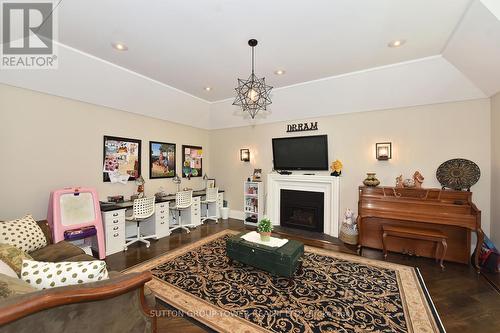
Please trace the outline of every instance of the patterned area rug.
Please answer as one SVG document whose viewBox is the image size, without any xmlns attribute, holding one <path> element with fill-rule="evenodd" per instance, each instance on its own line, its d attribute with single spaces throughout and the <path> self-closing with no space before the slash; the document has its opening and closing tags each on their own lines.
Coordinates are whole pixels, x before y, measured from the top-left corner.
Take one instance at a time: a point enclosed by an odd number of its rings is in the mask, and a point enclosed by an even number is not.
<svg viewBox="0 0 500 333">
<path fill-rule="evenodd" d="M 226 230 L 132 268 L 125 272 L 151 270 L 154 278 L 148 285 L 160 299 L 206 325 L 220 332 L 392 332 L 439 332 L 444 331 L 419 275 L 414 268 L 306 246 L 302 264 L 292 279 L 276 277 L 257 269 L 238 263 L 230 264 L 225 252 L 225 240 L 235 232 Z"/>
</svg>

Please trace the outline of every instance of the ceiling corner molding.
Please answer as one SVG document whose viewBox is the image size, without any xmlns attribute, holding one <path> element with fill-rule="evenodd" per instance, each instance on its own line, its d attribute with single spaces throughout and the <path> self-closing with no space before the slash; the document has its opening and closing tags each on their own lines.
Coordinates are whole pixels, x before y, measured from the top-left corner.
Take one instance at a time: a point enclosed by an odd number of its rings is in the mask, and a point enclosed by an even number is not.
<svg viewBox="0 0 500 333">
<path fill-rule="evenodd" d="M 67 45 L 55 41 L 53 42 L 59 46 L 57 47 L 62 47 L 92 59 L 114 67 L 120 70 L 122 70 L 143 79 L 148 80 L 154 83 L 162 86 L 166 88 L 171 89 L 180 93 L 206 103 L 210 103 L 210 101 L 194 95 L 182 90 L 167 84 L 144 75 L 111 62 L 88 53 L 82 51 Z"/>
<path fill-rule="evenodd" d="M 500 2 L 497 0 L 481 0 L 482 4 L 494 15 L 495 15 L 498 20 L 500 20 Z"/>
<path fill-rule="evenodd" d="M 301 82 L 285 86 L 277 87 L 273 88 L 273 92 L 275 92 L 292 88 L 318 83 L 335 79 L 340 79 L 346 77 L 354 76 L 362 74 L 391 68 L 400 66 L 404 66 L 410 64 L 434 59 L 438 59 L 442 58 L 442 55 L 434 55 L 428 57 L 416 59 L 411 60 L 392 64 L 374 67 L 333 76 L 325 77 L 313 80 Z M 234 96 L 230 98 L 227 98 L 210 102 L 210 104 L 216 104 L 223 103 L 234 100 Z"/>
<path fill-rule="evenodd" d="M 340 61 L 350 60 L 352 54 L 369 55 L 367 61 L 351 66 L 328 68 L 331 64 L 306 57 L 307 48 L 297 53 L 287 52 L 298 57 L 295 68 L 304 67 L 304 72 L 292 79 L 294 73 L 292 69 L 281 79 L 284 85 L 274 89 L 271 96 L 273 103 L 268 108 L 270 112 L 259 116 L 251 122 L 232 105 L 233 97 L 212 102 L 208 96 L 216 100 L 214 92 L 220 92 L 220 98 L 230 96 L 230 92 L 223 85 L 233 84 L 240 64 L 244 64 L 235 48 L 226 60 L 234 61 L 232 67 L 219 60 L 207 63 L 222 65 L 222 69 L 208 66 L 206 71 L 193 71 L 198 76 L 187 76 L 185 68 L 191 61 L 188 55 L 201 55 L 202 64 L 195 69 L 204 69 L 207 54 L 194 52 L 182 42 L 187 38 L 182 35 L 172 61 L 165 60 L 160 64 L 147 62 L 150 55 L 147 47 L 136 47 L 137 54 L 128 54 L 137 63 L 152 65 L 150 70 L 123 61 L 126 57 L 117 56 L 109 46 L 109 36 L 100 44 L 92 36 L 79 40 L 81 12 L 93 8 L 82 2 L 63 3 L 61 9 L 66 11 L 65 28 L 67 43 L 56 43 L 59 53 L 59 68 L 54 70 L 1 70 L 0 83 L 103 106 L 204 129 L 216 129 L 368 111 L 486 98 L 500 91 L 500 0 L 458 0 L 452 5 L 441 4 L 436 14 L 448 22 L 424 28 L 442 29 L 435 43 L 427 44 L 428 33 L 421 42 L 422 52 L 412 48 L 410 43 L 398 51 L 407 52 L 404 57 L 383 57 L 381 61 L 373 61 L 369 48 L 358 47 L 347 52 Z M 222 81 L 213 83 L 211 95 L 196 95 L 203 88 L 196 77 L 208 77 L 215 71 Z M 413 22 L 416 38 L 422 34 L 421 22 L 417 20 Z M 419 1 L 413 0 L 413 7 L 424 13 L 428 8 Z M 264 64 L 273 62 L 274 57 L 263 54 Z M 106 11 L 101 11 L 102 24 L 108 25 Z M 331 23 L 331 16 L 324 14 L 324 24 Z M 356 8 L 355 2 L 346 2 L 346 8 Z M 353 20 L 345 20 L 344 25 L 349 28 Z M 277 54 L 287 53 L 276 45 Z M 413 18 L 413 12 L 408 10 L 406 18 Z M 179 6 L 180 13 L 186 14 L 184 6 Z M 198 5 L 200 17 L 206 14 Z M 385 18 L 383 8 L 379 12 L 381 19 Z M 145 8 L 139 4 L 135 4 L 138 11 Z M 223 44 L 229 51 L 233 44 Z M 199 34 L 198 30 L 193 30 L 194 38 Z M 204 51 L 212 51 L 210 43 Z M 272 73 L 270 66 L 263 72 Z M 136 44 L 144 37 L 139 34 Z M 289 24 L 295 28 L 293 19 Z M 385 53 L 389 50 L 382 44 Z M 157 77 L 155 71 L 163 73 Z M 103 52 L 96 52 L 100 46 Z M 301 6 L 293 6 L 297 11 Z M 368 69 L 352 71 L 361 68 Z"/>
<path fill-rule="evenodd" d="M 471 6 L 455 31 L 447 46 L 443 52 L 443 56 L 466 76 L 489 97 L 500 91 L 500 21 L 497 16 L 500 11 L 500 1 L 496 0 L 495 1 L 477 0 Z M 495 5 L 496 13 L 485 6 L 488 3 Z"/>
<path fill-rule="evenodd" d="M 269 113 L 251 121 L 242 117 L 232 105 L 230 100 L 225 100 L 210 104 L 210 121 L 211 129 L 217 129 L 310 118 L 349 113 L 380 110 L 484 98 L 488 97 L 478 88 L 460 71 L 443 57 L 439 55 L 370 69 L 276 89 L 272 96 L 274 102 L 269 108 Z"/>
<path fill-rule="evenodd" d="M 94 104 L 164 120 L 205 129 L 209 128 L 209 102 L 200 98 L 130 70 L 63 44 L 57 43 L 59 62 L 59 68 L 48 70 L 3 70 L 0 76 L 1 83 Z"/>
</svg>

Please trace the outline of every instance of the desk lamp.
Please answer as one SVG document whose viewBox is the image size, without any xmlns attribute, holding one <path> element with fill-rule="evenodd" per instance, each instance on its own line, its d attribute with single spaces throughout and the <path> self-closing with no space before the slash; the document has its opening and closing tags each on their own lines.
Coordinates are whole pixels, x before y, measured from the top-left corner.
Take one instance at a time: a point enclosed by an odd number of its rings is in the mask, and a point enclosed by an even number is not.
<svg viewBox="0 0 500 333">
<path fill-rule="evenodd" d="M 205 188 L 206 190 L 207 186 L 207 183 L 208 177 L 206 173 L 205 173 L 202 179 L 203 179 L 203 181 L 205 185 L 204 189 Z"/>
<path fill-rule="evenodd" d="M 174 179 L 173 177 L 172 181 L 177 185 L 177 192 L 181 191 L 180 190 L 181 179 L 176 172 Z"/>
</svg>

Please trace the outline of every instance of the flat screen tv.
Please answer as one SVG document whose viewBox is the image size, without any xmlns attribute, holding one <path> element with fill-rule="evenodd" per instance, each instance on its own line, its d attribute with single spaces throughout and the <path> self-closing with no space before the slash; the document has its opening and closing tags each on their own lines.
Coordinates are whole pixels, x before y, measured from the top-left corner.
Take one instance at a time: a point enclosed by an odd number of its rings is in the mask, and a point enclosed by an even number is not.
<svg viewBox="0 0 500 333">
<path fill-rule="evenodd" d="M 315 136 L 287 137 L 283 138 L 272 138 L 273 154 L 273 162 L 275 170 L 329 170 L 328 159 L 328 144 L 327 135 L 317 135 Z"/>
</svg>

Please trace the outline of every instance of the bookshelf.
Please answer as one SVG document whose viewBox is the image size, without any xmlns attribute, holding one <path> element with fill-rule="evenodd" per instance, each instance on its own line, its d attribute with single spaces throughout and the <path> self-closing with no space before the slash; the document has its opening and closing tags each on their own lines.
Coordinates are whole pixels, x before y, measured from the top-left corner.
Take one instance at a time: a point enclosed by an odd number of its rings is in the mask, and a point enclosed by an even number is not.
<svg viewBox="0 0 500 333">
<path fill-rule="evenodd" d="M 260 220 L 264 218 L 264 191 L 262 182 L 246 181 L 244 183 L 244 200 L 243 204 L 244 210 L 244 224 L 256 226 Z"/>
</svg>

